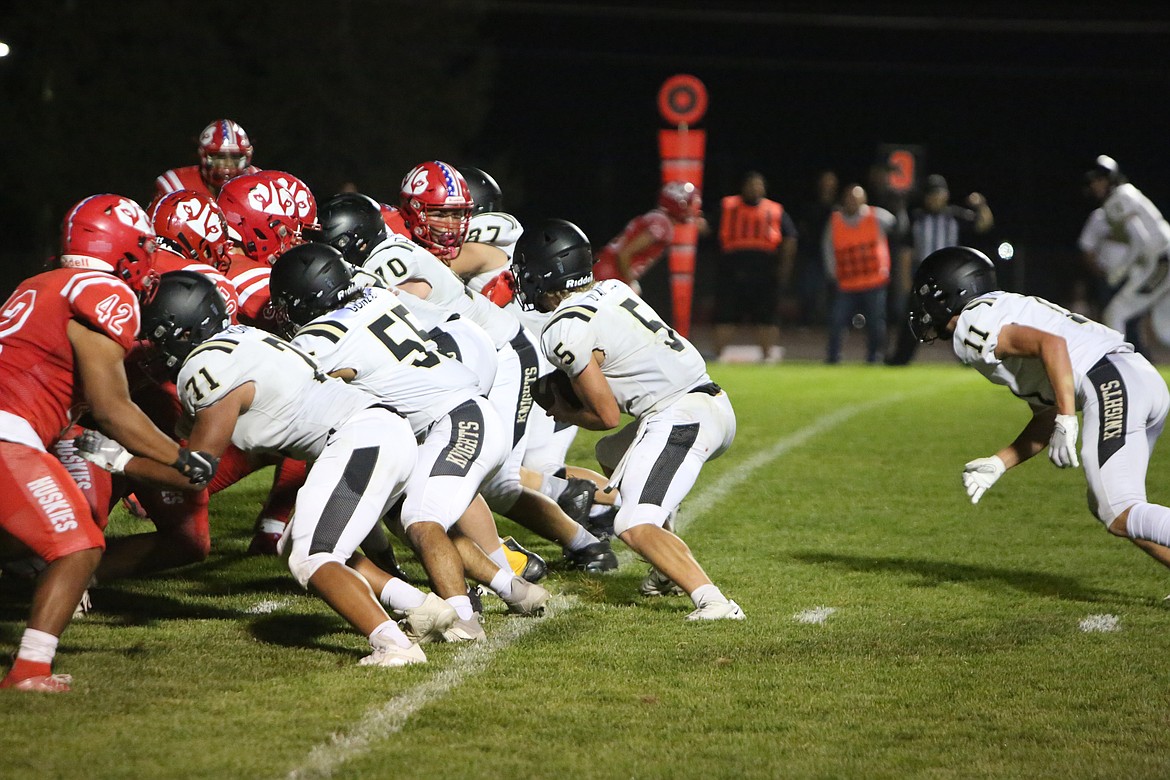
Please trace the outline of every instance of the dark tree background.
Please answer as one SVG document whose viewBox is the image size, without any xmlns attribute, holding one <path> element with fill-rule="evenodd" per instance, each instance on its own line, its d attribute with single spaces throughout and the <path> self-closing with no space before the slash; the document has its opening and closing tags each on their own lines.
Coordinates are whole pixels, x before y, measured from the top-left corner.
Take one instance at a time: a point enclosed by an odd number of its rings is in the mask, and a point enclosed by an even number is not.
<svg viewBox="0 0 1170 780">
<path fill-rule="evenodd" d="M 710 214 L 748 168 L 766 173 L 773 196 L 798 213 L 821 167 L 862 182 L 880 143 L 920 144 L 926 151 L 926 172 L 946 174 L 956 199 L 975 189 L 987 195 L 998 221 L 992 244 L 1008 239 L 1017 246 L 1020 287 L 1063 301 L 1078 274 L 1074 239 L 1091 206 L 1081 193 L 1081 175 L 1097 154 L 1110 153 L 1157 204 L 1170 208 L 1170 164 L 1165 103 L 1170 85 L 1170 11 L 1143 3 L 978 4 L 978 8 L 935 3 L 553 2 L 378 2 L 371 0 L 266 3 L 46 1 L 0 5 L 0 39 L 12 45 L 12 55 L 0 61 L 0 137 L 5 150 L 0 175 L 3 292 L 54 252 L 59 219 L 73 201 L 108 190 L 148 201 L 154 177 L 167 168 L 195 163 L 196 134 L 212 119 L 225 116 L 238 120 L 254 139 L 257 165 L 291 171 L 323 199 L 349 180 L 374 197 L 393 202 L 402 174 L 418 161 L 435 158 L 483 167 L 503 184 L 507 207 L 525 221 L 554 215 L 574 220 L 600 245 L 652 204 L 658 181 L 656 91 L 669 74 L 689 71 L 704 80 L 710 93 L 705 199 Z M 700 246 L 699 297 L 711 271 L 711 246 Z M 651 302 L 664 301 L 665 274 L 659 268 L 649 282 Z"/>
</svg>

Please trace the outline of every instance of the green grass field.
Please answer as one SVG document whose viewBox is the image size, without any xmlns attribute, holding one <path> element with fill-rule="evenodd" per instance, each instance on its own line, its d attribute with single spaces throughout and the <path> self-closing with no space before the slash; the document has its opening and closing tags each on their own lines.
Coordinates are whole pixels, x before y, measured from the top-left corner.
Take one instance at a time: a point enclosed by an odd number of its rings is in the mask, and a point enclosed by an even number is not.
<svg viewBox="0 0 1170 780">
<path fill-rule="evenodd" d="M 1167 678 L 1170 573 L 1125 541 L 1110 536 L 1087 512 L 1082 472 L 1055 470 L 1042 455 L 1004 477 L 976 507 L 969 504 L 959 477 L 966 460 L 991 453 L 1015 436 L 1027 417 L 1027 406 L 968 370 L 949 365 L 889 368 L 791 363 L 770 367 L 712 366 L 714 377 L 730 391 L 740 426 L 730 453 L 708 465 L 680 514 L 684 535 L 711 576 L 748 613 L 745 623 L 688 624 L 689 598 L 647 599 L 636 594 L 646 567 L 619 544 L 625 563 L 613 576 L 589 577 L 558 570 L 545 583 L 557 594 L 551 614 L 537 620 L 504 616 L 500 601 L 486 598 L 488 641 L 477 646 L 427 645 L 429 664 L 400 670 L 356 666 L 367 645 L 322 603 L 300 591 L 279 561 L 244 556 L 256 507 L 268 485 L 266 471 L 212 502 L 213 551 L 209 562 L 162 577 L 106 585 L 92 592 L 95 610 L 66 632 L 56 667 L 76 677 L 72 695 L 0 695 L 0 777 L 123 778 L 402 778 L 1140 777 L 1170 777 L 1170 695 Z M 27 590 L 0 578 L 0 644 L 6 653 L 19 642 Z M 1170 502 L 1166 442 L 1149 470 L 1150 500 Z M 500 526 L 552 560 L 557 550 L 505 521 Z M 577 462 L 592 465 L 592 434 L 582 434 L 572 450 Z M 115 533 L 143 529 L 120 517 Z"/>
</svg>

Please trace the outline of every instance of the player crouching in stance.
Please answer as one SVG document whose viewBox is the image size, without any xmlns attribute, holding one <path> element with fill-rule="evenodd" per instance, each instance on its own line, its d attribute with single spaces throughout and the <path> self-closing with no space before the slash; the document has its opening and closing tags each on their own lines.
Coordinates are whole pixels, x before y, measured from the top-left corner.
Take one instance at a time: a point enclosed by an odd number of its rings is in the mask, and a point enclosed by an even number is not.
<svg viewBox="0 0 1170 780">
<path fill-rule="evenodd" d="M 1119 332 L 1038 298 L 998 290 L 993 264 L 982 252 L 966 247 L 949 247 L 926 257 L 914 276 L 915 310 L 909 323 L 920 342 L 951 338 L 955 354 L 990 380 L 1029 402 L 1034 414 L 1019 436 L 996 454 L 967 463 L 962 478 L 973 504 L 1008 470 L 1047 448 L 1050 460 L 1060 468 L 1078 467 L 1076 409 L 1082 409 L 1084 432 L 1080 453 L 1085 468 L 1090 510 L 1114 535 L 1126 537 L 1161 563 L 1170 567 L 1170 509 L 1146 502 L 1145 479 L 1150 454 L 1164 424 L 1170 404 L 1170 393 L 1164 380 Z"/>
<path fill-rule="evenodd" d="M 38 555 L 47 565 L 36 584 L 29 618 L 13 665 L 0 683 L 0 687 L 25 691 L 62 692 L 70 690 L 71 676 L 51 673 L 58 642 L 99 563 L 105 546 L 102 531 L 86 496 L 51 451 L 78 411 L 88 409 L 97 425 L 131 451 L 147 458 L 189 490 L 193 482 L 206 483 L 215 473 L 214 463 L 201 453 L 187 450 L 161 432 L 130 398 L 124 363 L 140 327 L 139 297 L 148 297 L 156 279 L 151 263 L 156 237 L 140 205 L 115 194 L 102 194 L 83 199 L 67 213 L 62 230 L 60 268 L 33 276 L 20 284 L 0 309 L 0 557 Z"/>
<path fill-rule="evenodd" d="M 369 638 L 373 652 L 360 660 L 362 665 L 393 666 L 425 662 L 425 653 L 407 638 L 378 602 L 365 579 L 349 564 L 356 549 L 405 488 L 417 455 L 411 427 L 398 412 L 358 389 L 326 375 L 308 355 L 267 332 L 247 326 L 230 326 L 224 302 L 210 279 L 196 272 L 178 271 L 162 275 L 154 300 L 144 306 L 142 334 L 164 354 L 166 366 L 175 372 L 184 415 L 191 422 L 190 447 L 219 455 L 232 443 L 245 452 L 272 452 L 314 462 L 303 488 L 298 492 L 294 517 L 283 541 L 292 573 L 303 587 L 312 587 L 338 613 Z M 129 475 L 176 487 L 183 487 L 169 472 L 136 457 L 124 467 Z M 97 450 L 91 439 L 78 441 L 83 452 Z"/>
<path fill-rule="evenodd" d="M 623 411 L 635 417 L 635 421 L 597 444 L 598 460 L 622 498 L 613 526 L 618 537 L 652 564 L 651 578 L 671 580 L 691 596 L 696 608 L 688 620 L 743 619 L 745 613 L 710 581 L 684 542 L 667 527 L 670 516 L 693 486 L 703 463 L 725 452 L 735 438 L 736 422 L 729 398 L 707 375 L 705 363 L 694 346 L 663 323 L 654 310 L 620 280 L 593 281 L 593 258 L 588 238 L 572 223 L 552 218 L 527 228 L 515 246 L 514 265 L 523 305 L 552 313 L 540 337 L 541 349 L 559 370 L 537 384 L 536 399 L 556 419 L 592 430 L 616 429 Z"/>
</svg>

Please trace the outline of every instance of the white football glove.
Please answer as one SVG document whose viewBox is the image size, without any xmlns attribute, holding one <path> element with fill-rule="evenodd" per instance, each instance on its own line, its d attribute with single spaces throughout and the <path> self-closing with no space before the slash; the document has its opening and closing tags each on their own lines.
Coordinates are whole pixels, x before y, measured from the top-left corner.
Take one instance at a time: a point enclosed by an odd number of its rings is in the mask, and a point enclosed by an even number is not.
<svg viewBox="0 0 1170 780">
<path fill-rule="evenodd" d="M 962 478 L 972 504 L 977 504 L 983 495 L 1006 471 L 1005 463 L 996 455 L 988 457 L 976 459 L 967 463 Z"/>
<path fill-rule="evenodd" d="M 1048 454 L 1053 464 L 1060 468 L 1079 467 L 1079 462 L 1077 452 L 1078 420 L 1075 414 L 1069 415 L 1058 414 L 1055 419 L 1055 426 L 1049 443 Z"/>
<path fill-rule="evenodd" d="M 127 463 L 132 459 L 133 455 L 117 442 L 92 429 L 86 429 L 82 435 L 74 439 L 74 446 L 81 457 L 105 470 L 115 474 L 122 473 Z"/>
</svg>

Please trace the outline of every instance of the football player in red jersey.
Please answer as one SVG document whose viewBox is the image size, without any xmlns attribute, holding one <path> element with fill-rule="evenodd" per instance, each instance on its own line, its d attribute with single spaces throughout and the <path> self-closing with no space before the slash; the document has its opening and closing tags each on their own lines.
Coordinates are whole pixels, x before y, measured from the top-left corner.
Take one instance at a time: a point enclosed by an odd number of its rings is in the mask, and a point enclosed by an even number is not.
<svg viewBox="0 0 1170 780">
<path fill-rule="evenodd" d="M 282 332 L 270 299 L 269 284 L 272 263 L 285 250 L 304 241 L 304 232 L 316 228 L 317 206 L 315 198 L 303 181 L 291 174 L 279 171 L 262 171 L 235 178 L 226 184 L 217 200 L 227 222 L 229 235 L 234 243 L 228 276 L 235 286 L 239 301 L 239 322 L 275 333 Z M 277 542 L 291 514 L 297 489 L 305 482 L 306 470 L 305 462 L 284 458 L 277 461 L 273 487 L 257 521 L 256 532 L 248 551 L 258 554 L 275 554 Z M 225 452 L 220 476 L 209 486 L 211 495 L 227 487 L 249 474 L 274 462 L 271 458 L 247 456 L 234 447 Z"/>
<path fill-rule="evenodd" d="M 194 482 L 206 482 L 214 475 L 214 458 L 188 451 L 162 433 L 130 399 L 123 361 L 136 336 L 140 320 L 138 294 L 149 290 L 155 278 L 150 262 L 156 237 L 141 206 L 118 195 L 95 195 L 72 207 L 64 220 L 60 268 L 37 275 L 20 284 L 0 310 L 0 538 L 5 549 L 38 556 L 48 563 L 35 588 L 30 615 L 15 661 L 0 687 L 49 692 L 69 691 L 71 677 L 53 674 L 51 667 L 61 633 L 66 628 L 101 557 L 105 543 L 84 496 L 61 463 L 47 452 L 77 415 L 88 409 L 101 429 L 132 452 L 173 467 Z"/>
<path fill-rule="evenodd" d="M 213 280 L 225 300 L 229 314 L 235 324 L 239 301 L 235 286 L 226 276 L 232 265 L 232 243 L 228 237 L 226 220 L 217 202 L 205 194 L 192 190 L 180 190 L 163 197 L 150 212 L 161 251 L 153 258 L 157 273 L 188 269 L 203 273 Z"/>
<path fill-rule="evenodd" d="M 210 551 L 210 533 L 207 490 L 176 492 L 114 476 L 92 464 L 84 478 L 100 496 L 123 498 L 131 512 L 155 524 L 155 531 L 110 539 L 95 577 L 98 582 L 163 570 L 204 560 Z M 193 270 L 211 278 L 223 298 L 233 321 L 239 305 L 234 284 L 222 273 L 230 267 L 229 244 L 222 212 L 210 196 L 193 190 L 180 190 L 164 196 L 150 212 L 159 245 L 151 261 L 157 274 L 178 270 Z M 143 370 L 152 363 L 153 349 L 136 349 L 127 362 L 132 399 L 161 429 L 174 433 L 181 415 L 176 387 L 158 371 Z M 67 464 L 77 456 L 70 441 L 59 454 Z M 105 505 L 94 510 L 104 518 Z"/>
<path fill-rule="evenodd" d="M 316 200 L 304 182 L 290 174 L 278 171 L 263 171 L 235 178 L 224 187 L 217 200 L 228 226 L 228 234 L 234 244 L 228 276 L 235 284 L 240 304 L 240 321 L 278 334 L 280 325 L 274 320 L 268 287 L 271 265 L 283 251 L 304 241 L 303 231 L 315 227 L 317 216 Z"/>
<path fill-rule="evenodd" d="M 182 189 L 194 190 L 216 198 L 226 182 L 239 175 L 256 172 L 261 169 L 251 165 L 253 147 L 247 134 L 239 124 L 229 119 L 219 119 L 208 125 L 200 135 L 198 149 L 200 161 L 198 165 L 187 166 L 168 170 L 156 179 L 152 206 L 167 194 Z"/>
<path fill-rule="evenodd" d="M 466 239 L 472 214 L 473 203 L 468 185 L 462 175 L 452 166 L 440 161 L 428 161 L 418 165 L 404 176 L 400 192 L 400 213 L 412 239 L 446 264 L 459 254 L 461 246 Z"/>
<path fill-rule="evenodd" d="M 639 280 L 663 255 L 671 243 L 674 224 L 702 220 L 700 194 L 691 182 L 671 181 L 663 185 L 659 193 L 657 207 L 631 220 L 619 235 L 613 238 L 597 255 L 593 276 L 598 280 L 616 278 L 630 285 L 636 292 L 640 292 Z"/>
</svg>

